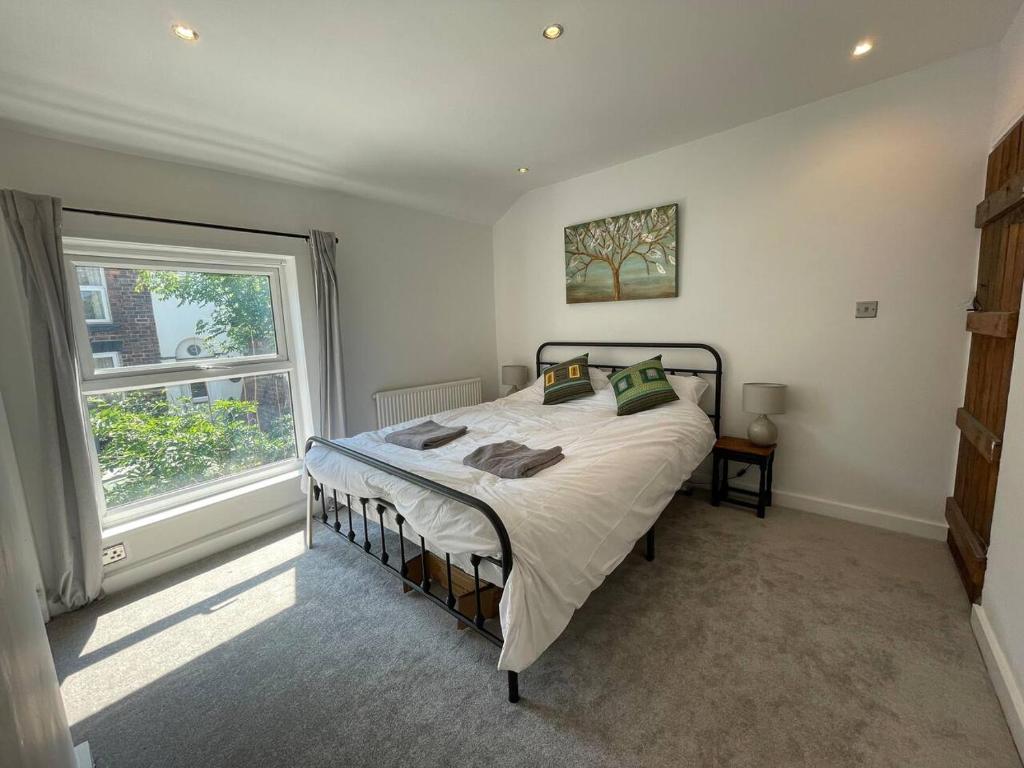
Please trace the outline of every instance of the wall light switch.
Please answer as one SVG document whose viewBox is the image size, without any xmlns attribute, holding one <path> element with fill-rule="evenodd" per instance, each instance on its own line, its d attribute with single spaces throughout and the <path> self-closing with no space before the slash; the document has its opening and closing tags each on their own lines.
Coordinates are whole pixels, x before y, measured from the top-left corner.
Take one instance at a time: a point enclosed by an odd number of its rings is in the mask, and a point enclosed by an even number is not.
<svg viewBox="0 0 1024 768">
<path fill-rule="evenodd" d="M 126 548 L 123 543 L 119 543 L 110 546 L 103 549 L 102 556 L 102 565 L 108 565 L 127 558 Z"/>
<path fill-rule="evenodd" d="M 877 317 L 878 305 L 878 301 L 861 301 L 856 303 L 855 318 L 873 318 Z"/>
</svg>

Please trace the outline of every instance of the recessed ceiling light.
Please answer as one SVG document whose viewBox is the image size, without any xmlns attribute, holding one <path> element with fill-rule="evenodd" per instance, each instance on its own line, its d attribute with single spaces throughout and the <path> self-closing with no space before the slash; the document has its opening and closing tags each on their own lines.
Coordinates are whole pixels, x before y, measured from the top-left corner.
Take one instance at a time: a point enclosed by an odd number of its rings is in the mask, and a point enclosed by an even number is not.
<svg viewBox="0 0 1024 768">
<path fill-rule="evenodd" d="M 555 40 L 562 36 L 564 29 L 561 24 L 553 24 L 544 28 L 542 33 L 544 38 L 551 40 Z"/>
<path fill-rule="evenodd" d="M 173 33 L 179 38 L 188 42 L 196 42 L 199 38 L 199 33 L 194 29 L 182 24 L 173 24 L 171 28 Z"/>
<path fill-rule="evenodd" d="M 852 54 L 855 57 L 861 57 L 872 51 L 874 44 L 870 39 L 864 39 L 857 43 L 853 49 Z"/>
<path fill-rule="evenodd" d="M 528 167 L 519 167 L 516 171 L 520 174 L 524 174 L 528 173 L 529 169 Z"/>
</svg>

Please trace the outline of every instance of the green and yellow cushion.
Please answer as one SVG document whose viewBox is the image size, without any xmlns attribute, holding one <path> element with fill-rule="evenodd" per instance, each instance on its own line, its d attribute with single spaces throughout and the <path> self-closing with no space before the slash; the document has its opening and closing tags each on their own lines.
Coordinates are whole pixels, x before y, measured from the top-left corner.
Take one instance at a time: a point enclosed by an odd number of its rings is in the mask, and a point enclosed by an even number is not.
<svg viewBox="0 0 1024 768">
<path fill-rule="evenodd" d="M 668 379 L 661 363 L 661 355 L 644 361 L 611 375 L 610 381 L 617 403 L 617 412 L 619 416 L 632 414 L 649 409 L 662 404 L 678 400 L 679 398 Z"/>
<path fill-rule="evenodd" d="M 543 404 L 556 404 L 594 394 L 594 390 L 590 380 L 588 368 L 588 353 L 548 368 L 543 372 L 544 390 Z"/>
</svg>

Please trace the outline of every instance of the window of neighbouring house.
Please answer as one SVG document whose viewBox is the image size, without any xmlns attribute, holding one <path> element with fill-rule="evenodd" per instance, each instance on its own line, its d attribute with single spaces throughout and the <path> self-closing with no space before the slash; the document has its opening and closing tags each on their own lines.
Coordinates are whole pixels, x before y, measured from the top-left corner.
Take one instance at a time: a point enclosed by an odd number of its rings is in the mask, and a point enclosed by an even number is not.
<svg viewBox="0 0 1024 768">
<path fill-rule="evenodd" d="M 88 324 L 108 323 L 111 319 L 111 314 L 105 277 L 105 272 L 102 268 L 94 267 L 78 267 L 76 271 L 82 301 L 85 320 Z"/>
<path fill-rule="evenodd" d="M 94 351 L 92 354 L 94 367 L 96 370 L 116 368 L 121 366 L 120 355 L 118 351 Z"/>
<path fill-rule="evenodd" d="M 74 280 L 82 301 L 73 310 L 82 371 L 84 405 L 105 504 L 104 525 L 127 521 L 299 466 L 295 416 L 305 399 L 296 397 L 296 369 L 290 352 L 298 332 L 285 288 L 286 275 L 279 257 L 174 248 L 172 258 L 154 246 L 138 246 L 138 253 L 127 252 L 123 245 L 64 239 L 69 278 Z"/>
</svg>

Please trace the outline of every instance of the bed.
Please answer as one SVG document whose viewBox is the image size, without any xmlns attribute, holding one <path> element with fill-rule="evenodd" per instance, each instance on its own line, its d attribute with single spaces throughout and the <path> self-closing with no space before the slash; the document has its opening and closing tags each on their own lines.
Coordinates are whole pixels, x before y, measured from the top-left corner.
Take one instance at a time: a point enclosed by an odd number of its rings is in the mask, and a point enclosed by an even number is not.
<svg viewBox="0 0 1024 768">
<path fill-rule="evenodd" d="M 574 612 L 643 538 L 647 559 L 654 558 L 654 526 L 663 509 L 710 451 L 719 431 L 723 369 L 720 354 L 707 344 L 682 343 L 546 342 L 536 350 L 537 375 L 561 360 L 549 359 L 557 348 L 590 351 L 595 395 L 558 405 L 544 405 L 541 383 L 497 401 L 432 415 L 439 424 L 468 426 L 467 435 L 439 448 L 417 452 L 385 442 L 385 435 L 414 421 L 336 441 L 314 436 L 307 443 L 305 457 L 307 489 L 307 546 L 313 545 L 313 521 L 319 519 L 420 593 L 501 648 L 497 667 L 508 674 L 509 702 L 519 699 L 518 676 L 563 632 Z M 606 374 L 658 353 L 709 356 L 712 363 L 681 368 L 666 359 L 667 374 L 705 377 L 714 388 L 696 402 L 689 397 L 630 416 L 616 417 L 615 399 Z M 566 459 L 529 479 L 505 480 L 463 465 L 462 458 L 479 445 L 512 439 L 538 449 L 560 444 Z M 451 590 L 453 569 L 470 575 L 476 588 L 467 613 Z M 499 621 L 487 620 L 480 605 L 483 591 L 500 588 Z M 630 360 L 603 365 L 592 350 L 613 350 L 622 358 L 622 350 L 643 349 Z M 428 552 L 444 560 L 447 589 L 432 582 Z"/>
</svg>

